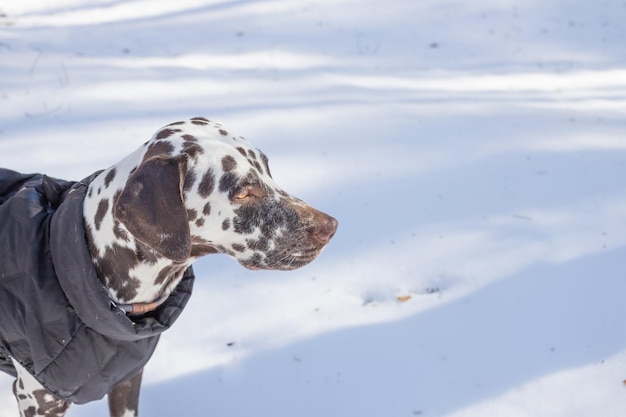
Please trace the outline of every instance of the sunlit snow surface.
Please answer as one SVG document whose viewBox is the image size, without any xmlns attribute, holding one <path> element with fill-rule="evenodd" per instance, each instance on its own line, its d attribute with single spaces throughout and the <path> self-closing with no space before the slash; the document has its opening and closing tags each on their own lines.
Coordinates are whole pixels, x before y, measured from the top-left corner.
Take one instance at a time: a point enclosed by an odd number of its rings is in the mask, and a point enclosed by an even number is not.
<svg viewBox="0 0 626 417">
<path fill-rule="evenodd" d="M 165 124 L 196 115 L 218 120 L 269 155 L 273 176 L 283 188 L 338 218 L 341 227 L 318 261 L 292 272 L 249 272 L 225 256 L 211 256 L 197 262 L 195 295 L 174 328 L 165 334 L 145 373 L 140 408 L 143 416 L 298 417 L 530 417 L 623 416 L 626 412 L 626 252 L 626 26 L 626 5 L 620 0 L 595 2 L 553 1 L 276 0 L 260 1 L 70 0 L 40 1 L 4 0 L 0 8 L 0 166 L 75 180 L 119 161 Z M 0 417 L 17 417 L 9 376 L 0 375 Z M 106 400 L 71 408 L 68 417 L 106 416 Z"/>
</svg>

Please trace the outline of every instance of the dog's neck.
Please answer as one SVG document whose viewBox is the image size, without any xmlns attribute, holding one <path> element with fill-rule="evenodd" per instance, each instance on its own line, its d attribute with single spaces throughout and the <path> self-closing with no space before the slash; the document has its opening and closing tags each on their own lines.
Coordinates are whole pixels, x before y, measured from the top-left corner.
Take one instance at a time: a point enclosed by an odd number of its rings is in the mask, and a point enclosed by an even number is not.
<svg viewBox="0 0 626 417">
<path fill-rule="evenodd" d="M 141 162 L 145 149 L 139 149 L 116 165 L 102 172 L 90 183 L 83 206 L 85 228 L 90 252 L 99 278 L 108 290 L 111 299 L 119 304 L 150 303 L 169 295 L 181 279 L 184 272 L 192 262 L 192 258 L 182 262 L 176 262 L 161 255 L 134 237 L 113 215 L 113 207 L 128 178 Z"/>
</svg>

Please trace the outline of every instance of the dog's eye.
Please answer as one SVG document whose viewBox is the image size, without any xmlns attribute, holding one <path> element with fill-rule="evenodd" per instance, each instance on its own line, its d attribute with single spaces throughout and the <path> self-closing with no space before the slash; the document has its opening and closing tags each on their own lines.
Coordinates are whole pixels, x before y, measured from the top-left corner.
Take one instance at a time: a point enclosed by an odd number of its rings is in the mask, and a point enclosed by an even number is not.
<svg viewBox="0 0 626 417">
<path fill-rule="evenodd" d="M 240 201 L 244 200 L 248 198 L 250 194 L 248 189 L 244 189 L 234 195 L 235 200 L 240 200 Z"/>
<path fill-rule="evenodd" d="M 259 186 L 253 185 L 245 185 L 232 195 L 232 200 L 236 202 L 243 202 L 252 201 L 260 199 L 264 196 L 263 190 Z"/>
</svg>

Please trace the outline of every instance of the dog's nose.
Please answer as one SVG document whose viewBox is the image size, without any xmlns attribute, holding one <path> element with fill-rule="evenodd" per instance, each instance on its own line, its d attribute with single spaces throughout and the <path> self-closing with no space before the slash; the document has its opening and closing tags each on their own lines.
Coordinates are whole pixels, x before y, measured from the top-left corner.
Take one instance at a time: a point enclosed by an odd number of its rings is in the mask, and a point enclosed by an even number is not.
<svg viewBox="0 0 626 417">
<path fill-rule="evenodd" d="M 315 217 L 315 225 L 312 231 L 312 236 L 320 243 L 326 245 L 334 235 L 337 229 L 338 225 L 338 221 L 334 218 L 330 216 L 320 212 Z"/>
</svg>

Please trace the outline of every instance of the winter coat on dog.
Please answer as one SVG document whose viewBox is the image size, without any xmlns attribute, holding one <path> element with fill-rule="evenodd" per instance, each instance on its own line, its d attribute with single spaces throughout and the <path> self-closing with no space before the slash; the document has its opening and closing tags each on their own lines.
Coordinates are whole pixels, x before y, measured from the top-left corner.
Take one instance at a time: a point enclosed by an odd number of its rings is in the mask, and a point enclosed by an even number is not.
<svg viewBox="0 0 626 417">
<path fill-rule="evenodd" d="M 185 306 L 191 293 L 194 277 L 192 269 L 187 270 L 183 279 L 168 299 L 153 312 L 131 319 L 111 302 L 106 289 L 97 277 L 87 245 L 83 223 L 83 202 L 89 181 L 71 182 L 51 178 L 40 174 L 26 175 L 0 168 L 0 370 L 15 376 L 11 358 L 17 360 L 45 387 L 60 398 L 77 403 L 83 403 L 102 398 L 116 384 L 131 377 L 142 369 L 154 351 L 161 333 L 172 325 Z"/>
</svg>

